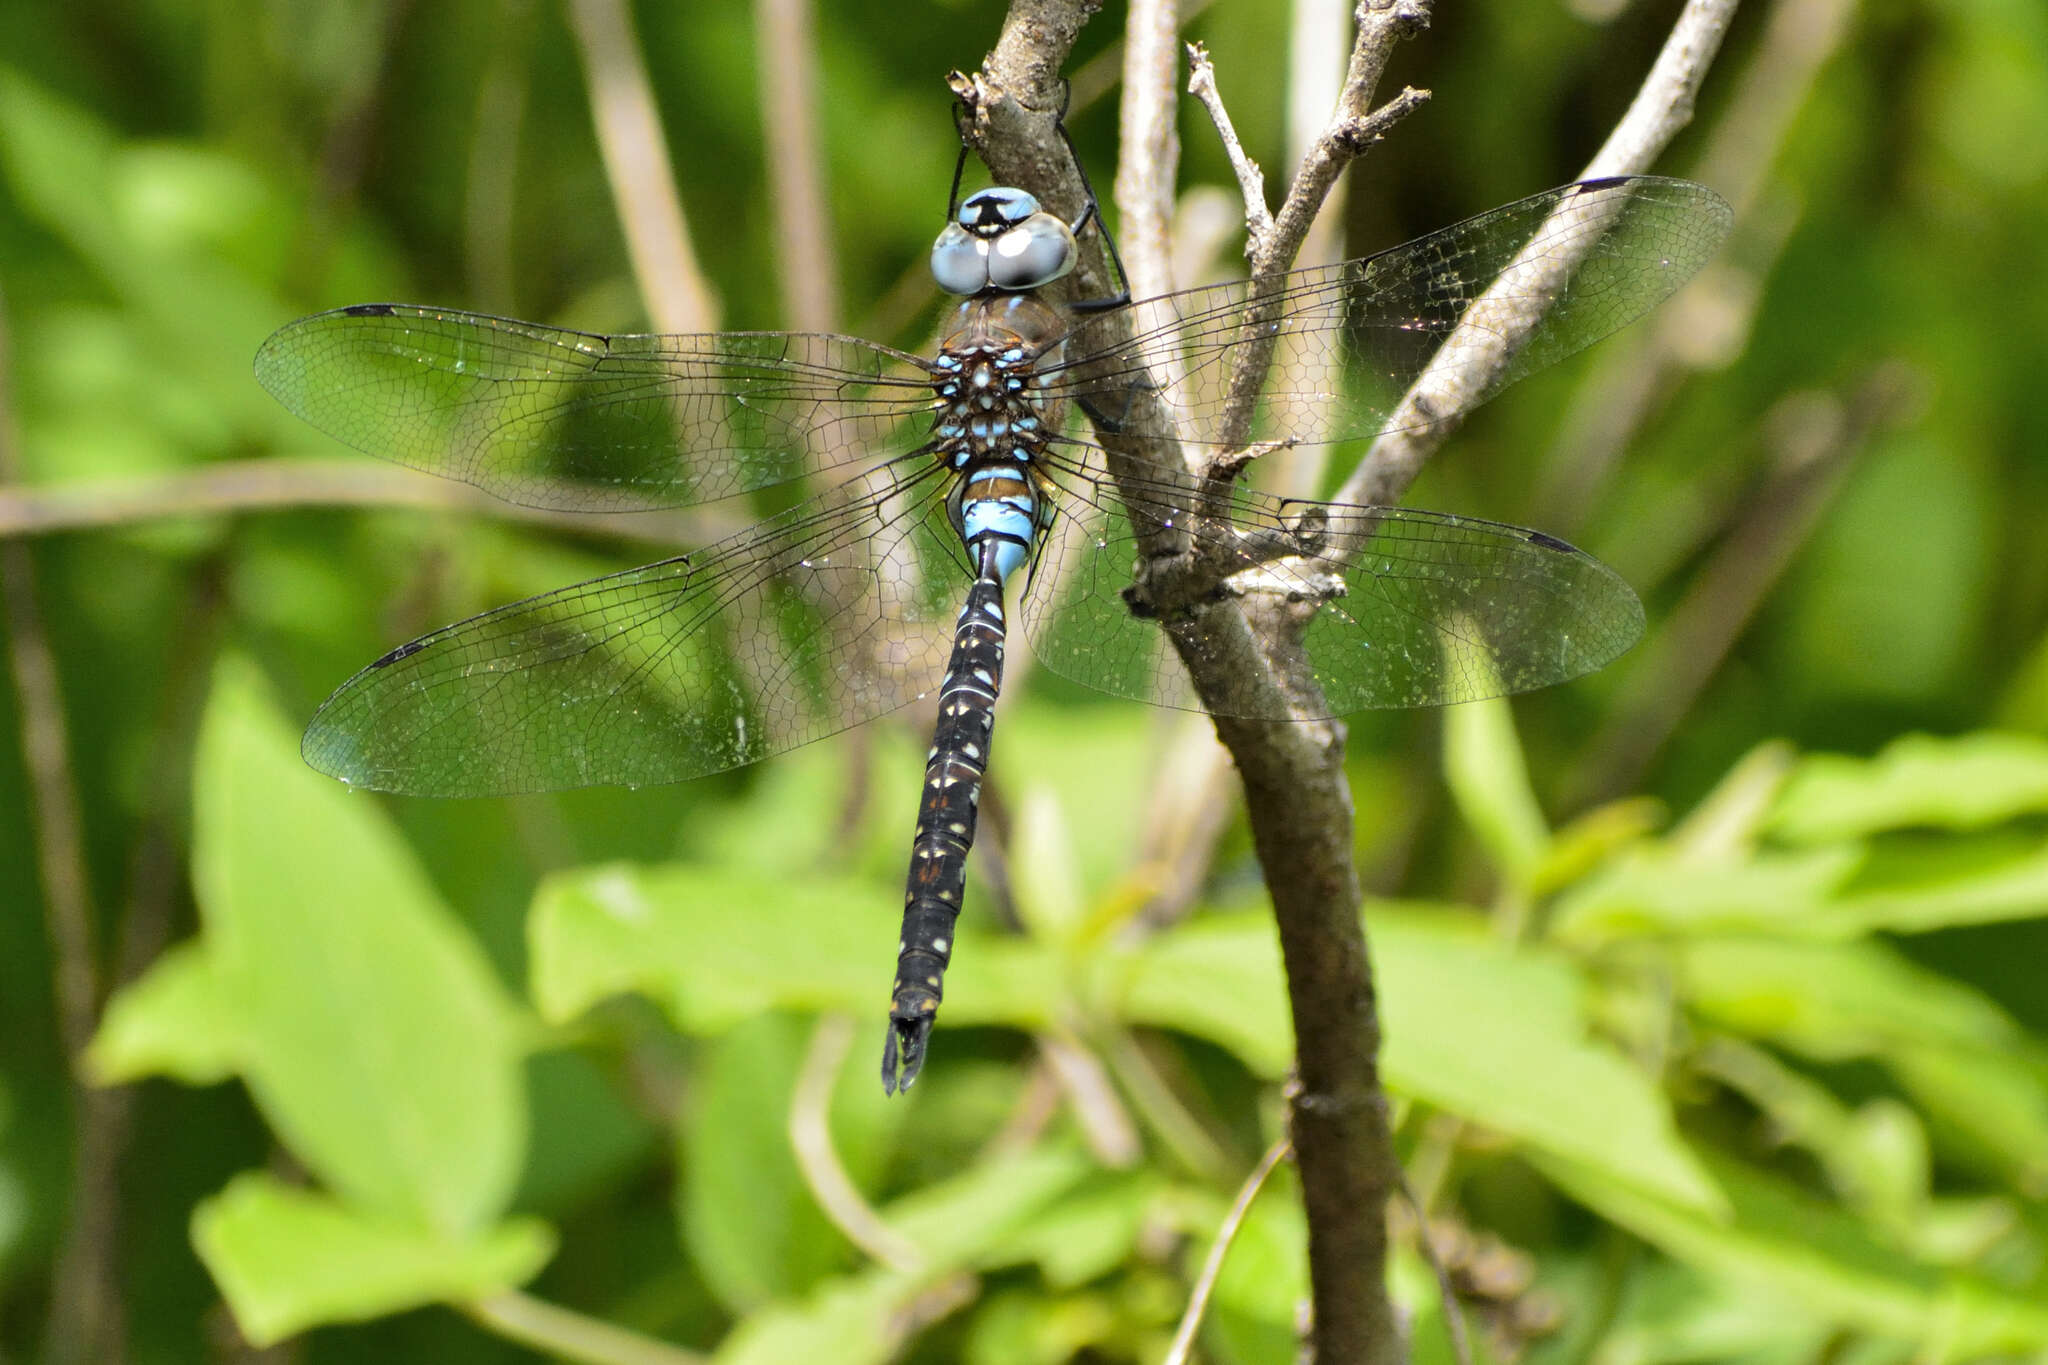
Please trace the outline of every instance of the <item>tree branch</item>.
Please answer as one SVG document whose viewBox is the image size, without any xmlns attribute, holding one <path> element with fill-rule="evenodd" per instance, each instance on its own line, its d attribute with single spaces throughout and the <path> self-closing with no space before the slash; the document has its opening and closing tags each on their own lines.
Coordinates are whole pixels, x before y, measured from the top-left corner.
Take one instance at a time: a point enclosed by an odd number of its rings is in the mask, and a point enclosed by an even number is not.
<svg viewBox="0 0 2048 1365">
<path fill-rule="evenodd" d="M 1386 1207 L 1397 1177 L 1377 1061 L 1379 1026 L 1352 854 L 1353 812 L 1342 769 L 1344 728 L 1333 720 L 1251 721 L 1245 715 L 1320 717 L 1328 714 L 1296 642 L 1312 608 L 1250 596 L 1163 615 L 1164 624 L 1243 779 L 1254 841 L 1274 904 L 1297 1040 L 1297 1078 L 1290 1090 L 1290 1134 L 1300 1167 L 1309 1231 L 1313 1357 L 1324 1362 L 1392 1362 L 1403 1352 L 1385 1287 Z M 999 181 L 1031 189 L 1059 212 L 1077 213 L 1084 194 L 1056 133 L 1056 72 L 1086 12 L 1082 4 L 1017 0 L 1001 41 L 980 74 L 955 86 L 971 111 L 970 134 Z M 1253 230 L 1253 278 L 1277 278 L 1292 261 L 1344 164 L 1424 97 L 1408 90 L 1376 112 L 1369 102 L 1395 42 L 1427 23 L 1425 0 L 1363 0 L 1347 80 L 1331 125 L 1309 150 L 1269 228 L 1260 218 L 1256 179 L 1236 155 Z M 1647 159 L 1689 113 L 1691 96 L 1726 24 L 1729 0 L 1694 0 L 1650 82 L 1603 155 Z M 1184 467 L 1175 424 L 1152 388 L 1139 386 L 1115 431 L 1097 430 L 1113 476 L 1128 495 Z M 1237 348 L 1231 392 L 1244 406 L 1238 429 L 1225 426 L 1223 446 L 1244 445 L 1271 349 L 1252 341 Z M 1134 518 L 1142 575 L 1185 554 L 1186 538 L 1169 518 Z M 1426 457 L 1464 411 L 1453 392 L 1428 412 L 1454 414 L 1451 422 L 1428 423 L 1411 448 Z M 1084 298 L 1108 293 L 1099 251 L 1087 243 L 1075 287 Z M 1094 326 L 1128 325 L 1113 313 Z M 1256 295 L 1247 326 L 1258 327 Z"/>
<path fill-rule="evenodd" d="M 1467 312 L 1463 324 L 1443 341 L 1437 353 L 1443 363 L 1431 365 L 1414 383 L 1375 442 L 1337 493 L 1337 501 L 1376 506 L 1396 503 L 1433 454 L 1468 415 L 1491 375 L 1479 357 L 1491 352 L 1495 367 L 1504 366 L 1543 315 L 1513 302 L 1515 296 L 1536 297 L 1545 292 L 1541 277 L 1567 278 L 1578 262 L 1560 250 L 1548 225 L 1536 234 L 1548 259 L 1515 262 Z M 1736 0 L 1689 0 L 1644 84 L 1626 114 L 1580 177 L 1587 180 L 1646 172 L 1667 143 L 1691 118 L 1697 91 L 1733 16 Z M 1601 233 L 1574 219 L 1574 235 L 1589 251 Z M 1561 212 L 1584 213 L 1583 207 L 1568 204 Z"/>
<path fill-rule="evenodd" d="M 1166 627 L 1243 778 L 1254 840 L 1273 898 L 1296 1027 L 1299 1061 L 1290 1122 L 1309 1226 L 1313 1354 L 1321 1361 L 1371 1365 L 1400 1359 L 1399 1335 L 1385 1288 L 1386 1204 L 1394 1185 L 1394 1162 L 1377 1064 L 1379 1029 L 1360 914 L 1361 894 L 1351 856 L 1352 806 L 1342 770 L 1343 726 L 1331 720 L 1269 722 L 1219 718 L 1226 715 L 1327 716 L 1298 651 L 1267 651 L 1259 635 L 1284 642 L 1298 627 L 1285 606 L 1270 608 L 1256 626 L 1239 603 L 1225 600 L 1177 617 Z M 955 90 L 969 109 L 968 132 L 999 182 L 1024 186 L 1064 215 L 1078 213 L 1085 192 L 1057 131 L 1057 71 L 1085 14 L 1081 5 L 1018 0 L 996 49 L 976 77 L 956 80 Z M 1116 431 L 1097 431 L 1113 476 L 1126 491 L 1157 485 L 1162 470 L 1185 469 L 1174 421 L 1151 387 L 1138 387 Z M 1404 3 L 1369 7 L 1346 96 L 1368 95 L 1393 34 L 1411 28 L 1419 7 Z M 1144 561 L 1166 563 L 1186 552 L 1186 534 L 1159 519 L 1139 518 L 1133 528 Z M 1111 292 L 1100 248 L 1087 240 L 1074 287 L 1083 298 Z M 1109 313 L 1096 326 L 1129 327 L 1128 318 Z"/>
</svg>

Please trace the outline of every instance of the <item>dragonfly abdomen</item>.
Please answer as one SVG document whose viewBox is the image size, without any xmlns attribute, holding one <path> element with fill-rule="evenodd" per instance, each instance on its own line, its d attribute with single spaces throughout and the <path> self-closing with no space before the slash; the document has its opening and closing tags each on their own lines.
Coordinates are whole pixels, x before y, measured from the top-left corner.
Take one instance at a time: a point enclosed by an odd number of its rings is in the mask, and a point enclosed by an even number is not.
<svg viewBox="0 0 2048 1365">
<path fill-rule="evenodd" d="M 1039 520 L 1037 494 L 1024 463 L 1004 461 L 969 469 L 954 492 L 953 518 L 977 572 L 956 625 L 953 648 L 939 694 L 938 717 L 928 759 L 910 863 L 883 1070 L 885 1091 L 908 1087 L 921 1067 L 932 1022 L 939 1005 L 966 882 L 966 861 L 974 838 L 981 785 L 990 753 L 996 700 L 1000 692 L 1006 632 L 1003 600 L 1005 580 L 1028 560 Z"/>
<path fill-rule="evenodd" d="M 908 1087 L 921 1067 L 927 1038 L 942 996 L 942 985 L 966 883 L 966 860 L 974 838 L 981 785 L 988 758 L 996 698 L 1000 690 L 1005 632 L 1002 577 L 995 570 L 997 540 L 993 539 L 959 617 L 951 659 L 940 692 L 938 719 L 928 757 L 910 863 L 883 1070 L 885 1091 Z"/>
</svg>

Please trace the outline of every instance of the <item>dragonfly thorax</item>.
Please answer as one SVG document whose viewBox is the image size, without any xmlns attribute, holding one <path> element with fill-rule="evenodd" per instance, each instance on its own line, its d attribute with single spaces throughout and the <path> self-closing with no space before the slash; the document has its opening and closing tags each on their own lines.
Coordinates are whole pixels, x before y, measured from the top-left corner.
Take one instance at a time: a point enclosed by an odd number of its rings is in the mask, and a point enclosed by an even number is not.
<svg viewBox="0 0 2048 1365">
<path fill-rule="evenodd" d="M 1060 359 L 1067 325 L 1057 310 L 1039 300 L 1019 295 L 981 297 L 963 302 L 950 321 L 933 365 L 934 387 L 939 399 L 933 430 L 934 445 L 957 469 L 991 459 L 1027 460 L 1042 450 L 1059 425 L 1062 402 L 1047 391 L 1050 367 Z"/>
</svg>

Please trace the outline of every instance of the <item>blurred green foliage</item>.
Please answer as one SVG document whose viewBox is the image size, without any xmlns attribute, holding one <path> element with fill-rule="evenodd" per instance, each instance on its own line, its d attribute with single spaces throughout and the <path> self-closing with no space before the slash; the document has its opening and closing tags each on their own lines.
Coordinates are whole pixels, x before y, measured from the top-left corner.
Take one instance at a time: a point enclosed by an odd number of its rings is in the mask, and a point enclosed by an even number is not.
<svg viewBox="0 0 2048 1365">
<path fill-rule="evenodd" d="M 1236 813 L 1178 921 L 1144 914 L 1171 873 L 1135 855 L 1176 723 L 1033 679 L 1011 701 L 991 776 L 1009 827 L 985 841 L 931 1069 L 907 1099 L 884 1103 L 872 1072 L 923 736 L 896 720 L 869 727 L 867 797 L 848 822 L 849 746 L 823 743 L 744 772 L 667 788 L 441 804 L 353 795 L 301 766 L 294 733 L 331 686 L 396 641 L 505 600 L 650 557 L 644 547 L 461 511 L 327 505 L 194 510 L 171 493 L 241 460 L 343 458 L 255 387 L 248 359 L 278 323 L 343 302 L 405 297 L 609 330 L 644 326 L 563 11 L 539 0 L 29 4 L 0 7 L 0 273 L 19 484 L 99 513 L 98 524 L 23 537 L 58 677 L 102 970 L 120 980 L 79 1070 L 126 1096 L 110 1230 L 130 1360 L 235 1359 L 230 1327 L 310 1361 L 525 1360 L 518 1306 L 544 1300 L 617 1361 L 660 1337 L 730 1362 L 1158 1360 L 1237 1183 L 1275 1135 L 1291 1038 L 1257 866 Z M 1357 718 L 1350 755 L 1401 1148 L 1489 1356 L 1630 1361 L 2040 1357 L 2048 1336 L 2048 423 L 2036 393 L 2048 363 L 2048 12 L 2032 0 L 1867 0 L 1761 163 L 1769 174 L 1729 256 L 1760 293 L 1735 342 L 1661 397 L 1613 474 L 1558 510 L 1581 415 L 1656 323 L 1493 404 L 1433 465 L 1411 502 L 1544 525 L 1607 557 L 1644 594 L 1652 641 L 1603 676 L 1515 703 Z M 1343 235 L 1355 255 L 1570 177 L 1627 103 L 1675 8 L 1542 2 L 1448 7 L 1389 73 L 1436 95 L 1353 173 Z M 954 155 L 941 75 L 979 60 L 1001 21 L 996 5 L 820 5 L 817 94 L 845 329 L 922 346 L 931 315 L 893 303 L 921 269 Z M 77 1187 L 80 1102 L 64 1047 L 22 747 L 0 761 L 0 1359 L 40 1352 Z M 783 321 L 752 9 L 744 5 L 639 5 L 635 18 L 701 259 L 731 328 Z M 1233 1243 L 1201 1341 L 1215 1361 L 1286 1359 L 1305 1275 L 1298 1199 L 1283 1167 Z M 1287 7 L 1218 0 L 1195 19 L 1251 153 L 1280 175 Z M 1777 542 L 1785 568 L 1714 656 L 1689 624 L 1758 521 L 1812 494 Z M 919 1260 L 889 1267 L 854 1248 L 793 1133 L 820 1116 L 845 1177 Z M 1665 171 L 1688 173 L 1779 34 L 1756 0 Z M 1405 1238 L 1395 1277 L 1421 1360 L 1449 1358 L 1433 1281 Z M 1111 178 L 1115 111 L 1083 81 L 1072 125 L 1101 186 Z M 1185 186 L 1228 184 L 1212 135 L 1184 109 Z M 1113 44 L 1115 5 L 1084 32 L 1077 70 Z M 1829 477 L 1798 483 L 1805 432 Z M 10 681 L 0 733 L 25 723 Z"/>
</svg>

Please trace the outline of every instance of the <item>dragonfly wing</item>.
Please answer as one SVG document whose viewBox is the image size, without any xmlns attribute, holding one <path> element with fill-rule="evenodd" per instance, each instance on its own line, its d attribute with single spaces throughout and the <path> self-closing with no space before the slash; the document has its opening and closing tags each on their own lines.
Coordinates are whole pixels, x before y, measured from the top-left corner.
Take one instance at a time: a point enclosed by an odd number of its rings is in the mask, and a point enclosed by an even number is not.
<svg viewBox="0 0 2048 1365">
<path fill-rule="evenodd" d="M 1238 566 L 1224 581 L 1225 591 L 1261 590 L 1320 604 L 1303 637 L 1307 659 L 1333 716 L 1366 709 L 1434 706 L 1538 689 L 1594 671 L 1632 646 L 1643 630 L 1642 606 L 1624 580 L 1600 561 L 1554 537 L 1508 525 L 1417 510 L 1286 500 L 1240 491 L 1229 525 L 1189 520 L 1183 524 L 1212 562 Z M 1107 478 L 1067 468 L 1054 476 L 1064 495 L 1042 567 L 1026 590 L 1024 628 L 1036 656 L 1053 672 L 1102 691 L 1184 709 L 1204 709 L 1158 623 L 1135 617 L 1124 595 L 1137 554 L 1128 516 Z M 1185 495 L 1140 487 L 1138 516 L 1158 517 Z"/>
<path fill-rule="evenodd" d="M 907 462 L 873 471 L 704 550 L 542 594 L 468 619 L 397 648 L 344 683 L 315 715 L 302 744 L 311 766 L 352 784 L 415 795 L 486 796 L 597 785 L 665 783 L 747 764 L 895 709 L 937 685 L 963 571 L 943 513 L 945 482 L 937 465 Z"/>
<path fill-rule="evenodd" d="M 810 333 L 724 333 L 676 336 L 587 334 L 483 315 L 376 303 L 319 314 L 288 324 L 265 341 L 256 358 L 256 377 L 287 409 L 348 445 L 404 465 L 477 485 L 516 504 L 576 510 L 628 510 L 708 502 L 870 457 L 885 458 L 921 444 L 933 398 L 921 359 L 854 338 Z"/>
<path fill-rule="evenodd" d="M 1068 340 L 1064 378 L 1049 386 L 1113 421 L 1135 384 L 1154 387 L 1180 421 L 1182 439 L 1200 445 L 1218 442 L 1235 347 L 1255 333 L 1277 340 L 1253 436 L 1310 444 L 1373 436 L 1385 428 L 1411 384 L 1431 366 L 1469 408 L 1643 316 L 1699 271 L 1725 237 L 1732 217 L 1727 204 L 1705 186 L 1650 176 L 1567 185 L 1490 211 L 1371 257 L 1289 273 L 1261 288 L 1241 281 L 1139 301 L 1128 312 L 1083 321 Z"/>
</svg>

